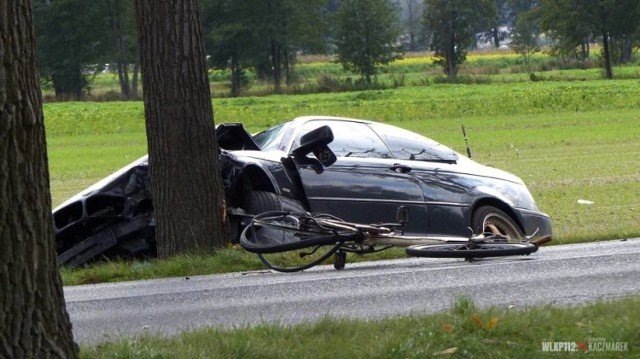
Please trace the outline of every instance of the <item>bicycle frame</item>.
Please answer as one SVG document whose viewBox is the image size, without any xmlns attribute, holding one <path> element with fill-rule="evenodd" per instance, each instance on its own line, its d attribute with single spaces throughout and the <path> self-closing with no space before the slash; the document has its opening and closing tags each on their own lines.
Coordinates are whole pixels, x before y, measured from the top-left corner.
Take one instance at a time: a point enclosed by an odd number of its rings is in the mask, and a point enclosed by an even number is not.
<svg viewBox="0 0 640 359">
<path fill-rule="evenodd" d="M 386 234 L 366 235 L 364 240 L 362 242 L 363 245 L 383 245 L 397 247 L 409 247 L 415 245 L 431 245 L 447 243 L 465 244 L 475 239 L 482 239 L 478 236 L 470 237 L 471 238 L 463 237 L 446 237 L 424 236 L 411 236 L 397 235 L 392 233 L 390 234 Z"/>
<path fill-rule="evenodd" d="M 537 251 L 539 246 L 551 240 L 550 236 L 539 238 L 536 243 L 528 238 L 509 238 L 500 234 L 492 233 L 472 234 L 468 237 L 444 236 L 405 236 L 403 230 L 403 223 L 374 224 L 370 225 L 347 222 L 333 216 L 324 214 L 312 215 L 308 213 L 267 212 L 254 217 L 241 235 L 241 245 L 246 249 L 257 254 L 266 266 L 278 271 L 287 272 L 300 271 L 321 263 L 328 259 L 330 255 L 335 255 L 334 268 L 343 270 L 346 260 L 346 253 L 367 254 L 395 247 L 403 247 L 408 255 L 421 257 L 462 258 L 469 260 L 475 258 L 495 257 L 513 255 L 527 255 Z M 267 256 L 273 254 L 299 251 L 299 259 L 314 255 L 319 248 L 329 248 L 317 259 L 313 259 L 303 265 L 284 265 L 274 264 Z"/>
</svg>

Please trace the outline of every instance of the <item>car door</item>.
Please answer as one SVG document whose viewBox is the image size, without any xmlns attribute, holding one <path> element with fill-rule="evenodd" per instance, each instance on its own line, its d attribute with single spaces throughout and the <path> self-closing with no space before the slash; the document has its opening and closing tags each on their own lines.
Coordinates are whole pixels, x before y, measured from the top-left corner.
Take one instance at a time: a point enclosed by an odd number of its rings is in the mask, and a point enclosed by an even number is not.
<svg viewBox="0 0 640 359">
<path fill-rule="evenodd" d="M 348 221 L 363 223 L 396 222 L 398 209 L 403 208 L 408 209 L 409 221 L 405 229 L 408 234 L 425 234 L 428 227 L 425 202 L 422 190 L 416 179 L 406 172 L 406 167 L 393 159 L 389 150 L 377 135 L 365 123 L 348 121 L 315 120 L 304 123 L 299 129 L 294 140 L 294 146 L 302 135 L 320 126 L 329 125 L 332 129 L 335 139 L 328 145 L 336 155 L 338 161 L 319 172 L 317 167 L 299 164 L 298 169 L 306 196 L 312 212 L 328 213 Z"/>
<path fill-rule="evenodd" d="M 471 199 L 469 189 L 472 185 L 468 176 L 460 175 L 457 171 L 459 156 L 456 152 L 445 146 L 428 138 L 403 129 L 379 123 L 375 123 L 370 126 L 383 140 L 395 158 L 401 163 L 411 168 L 407 174 L 413 177 L 420 185 L 428 210 L 427 214 L 430 220 L 430 226 L 427 233 L 433 235 L 449 235 L 464 236 L 469 234 Z"/>
</svg>

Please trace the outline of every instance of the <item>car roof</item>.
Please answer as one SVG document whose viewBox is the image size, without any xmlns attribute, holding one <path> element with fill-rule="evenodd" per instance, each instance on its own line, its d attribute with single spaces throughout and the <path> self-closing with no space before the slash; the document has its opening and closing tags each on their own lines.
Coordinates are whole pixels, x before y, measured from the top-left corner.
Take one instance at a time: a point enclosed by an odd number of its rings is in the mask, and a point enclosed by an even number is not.
<svg viewBox="0 0 640 359">
<path fill-rule="evenodd" d="M 343 117 L 332 116 L 318 115 L 308 115 L 306 116 L 302 116 L 294 118 L 290 122 L 294 123 L 297 125 L 307 122 L 315 120 L 331 120 L 344 121 L 364 123 L 376 123 L 373 121 L 353 118 Z"/>
</svg>

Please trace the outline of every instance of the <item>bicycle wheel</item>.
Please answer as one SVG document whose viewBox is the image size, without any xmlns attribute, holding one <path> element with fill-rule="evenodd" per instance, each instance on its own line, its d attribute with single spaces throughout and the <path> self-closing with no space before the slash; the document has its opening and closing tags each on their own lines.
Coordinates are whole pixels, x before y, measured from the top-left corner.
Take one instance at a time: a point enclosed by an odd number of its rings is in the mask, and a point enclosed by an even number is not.
<svg viewBox="0 0 640 359">
<path fill-rule="evenodd" d="M 530 243 L 523 242 L 521 243 L 479 243 L 471 245 L 469 244 L 451 244 L 423 245 L 417 245 L 411 246 L 406 249 L 406 254 L 418 257 L 451 258 L 481 258 L 520 255 L 527 255 L 537 251 L 538 247 Z"/>
<path fill-rule="evenodd" d="M 342 246 L 343 242 L 339 242 L 329 245 L 319 245 L 317 246 L 277 253 L 258 253 L 258 256 L 267 267 L 280 272 L 295 272 L 304 270 L 323 263 L 331 258 Z"/>
<path fill-rule="evenodd" d="M 260 254 L 293 251 L 320 246 L 332 245 L 349 240 L 354 233 L 344 230 L 339 231 L 334 229 L 321 227 L 316 224 L 314 217 L 307 214 L 294 214 L 287 212 L 275 212 L 266 212 L 254 217 L 250 224 L 244 229 L 240 236 L 240 243 L 243 248 L 251 252 Z"/>
<path fill-rule="evenodd" d="M 348 240 L 354 239 L 357 232 L 345 225 L 322 222 L 322 219 L 333 218 L 322 215 L 312 216 L 308 214 L 294 214 L 287 212 L 267 212 L 256 216 L 243 232 L 240 237 L 240 243 L 246 250 L 257 253 L 262 262 L 271 269 L 282 272 L 292 272 L 304 270 L 322 263 L 328 259 Z"/>
</svg>

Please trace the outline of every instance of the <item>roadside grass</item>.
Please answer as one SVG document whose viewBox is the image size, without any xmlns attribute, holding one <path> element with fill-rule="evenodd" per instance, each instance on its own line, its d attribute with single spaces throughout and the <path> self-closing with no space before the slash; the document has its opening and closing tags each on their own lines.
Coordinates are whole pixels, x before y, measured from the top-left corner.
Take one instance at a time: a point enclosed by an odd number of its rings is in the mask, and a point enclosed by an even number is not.
<svg viewBox="0 0 640 359">
<path fill-rule="evenodd" d="M 61 267 L 61 274 L 64 286 L 152 279 L 157 278 L 180 277 L 260 270 L 269 270 L 255 254 L 247 252 L 237 245 L 233 245 L 209 255 L 183 255 L 161 260 L 155 258 L 151 259 L 118 260 L 100 261 L 75 268 Z M 364 256 L 348 253 L 347 264 L 372 260 L 396 259 L 404 257 L 404 250 L 399 248 L 393 248 L 386 251 Z M 292 259 L 290 265 L 307 263 L 299 260 Z M 333 264 L 330 259 L 325 264 Z"/>
<path fill-rule="evenodd" d="M 231 247 L 227 249 L 220 250 L 211 255 L 184 255 L 165 260 L 151 259 L 124 260 L 104 261 L 76 268 L 61 267 L 64 285 L 75 285 L 97 283 L 114 282 L 172 277 L 185 277 L 210 274 L 257 270 L 266 268 L 256 255 L 247 252 L 237 247 Z"/>
<path fill-rule="evenodd" d="M 318 322 L 295 325 L 280 324 L 230 329 L 220 328 L 199 329 L 169 338 L 149 334 L 130 339 L 109 338 L 109 342 L 91 346 L 80 346 L 80 358 L 315 358 L 533 358 L 545 357 L 558 358 L 587 356 L 591 358 L 637 357 L 640 346 L 640 330 L 636 322 L 640 315 L 640 296 L 586 305 L 566 307 L 539 306 L 523 308 L 508 302 L 498 308 L 481 309 L 469 298 L 459 297 L 447 312 L 429 315 L 413 315 L 374 321 L 366 320 L 324 318 Z M 578 348 L 582 345 L 589 350 L 589 344 L 601 342 L 620 342 L 629 351 L 595 351 L 595 345 L 590 352 L 546 352 L 542 346 L 550 342 L 570 342 Z"/>
</svg>

